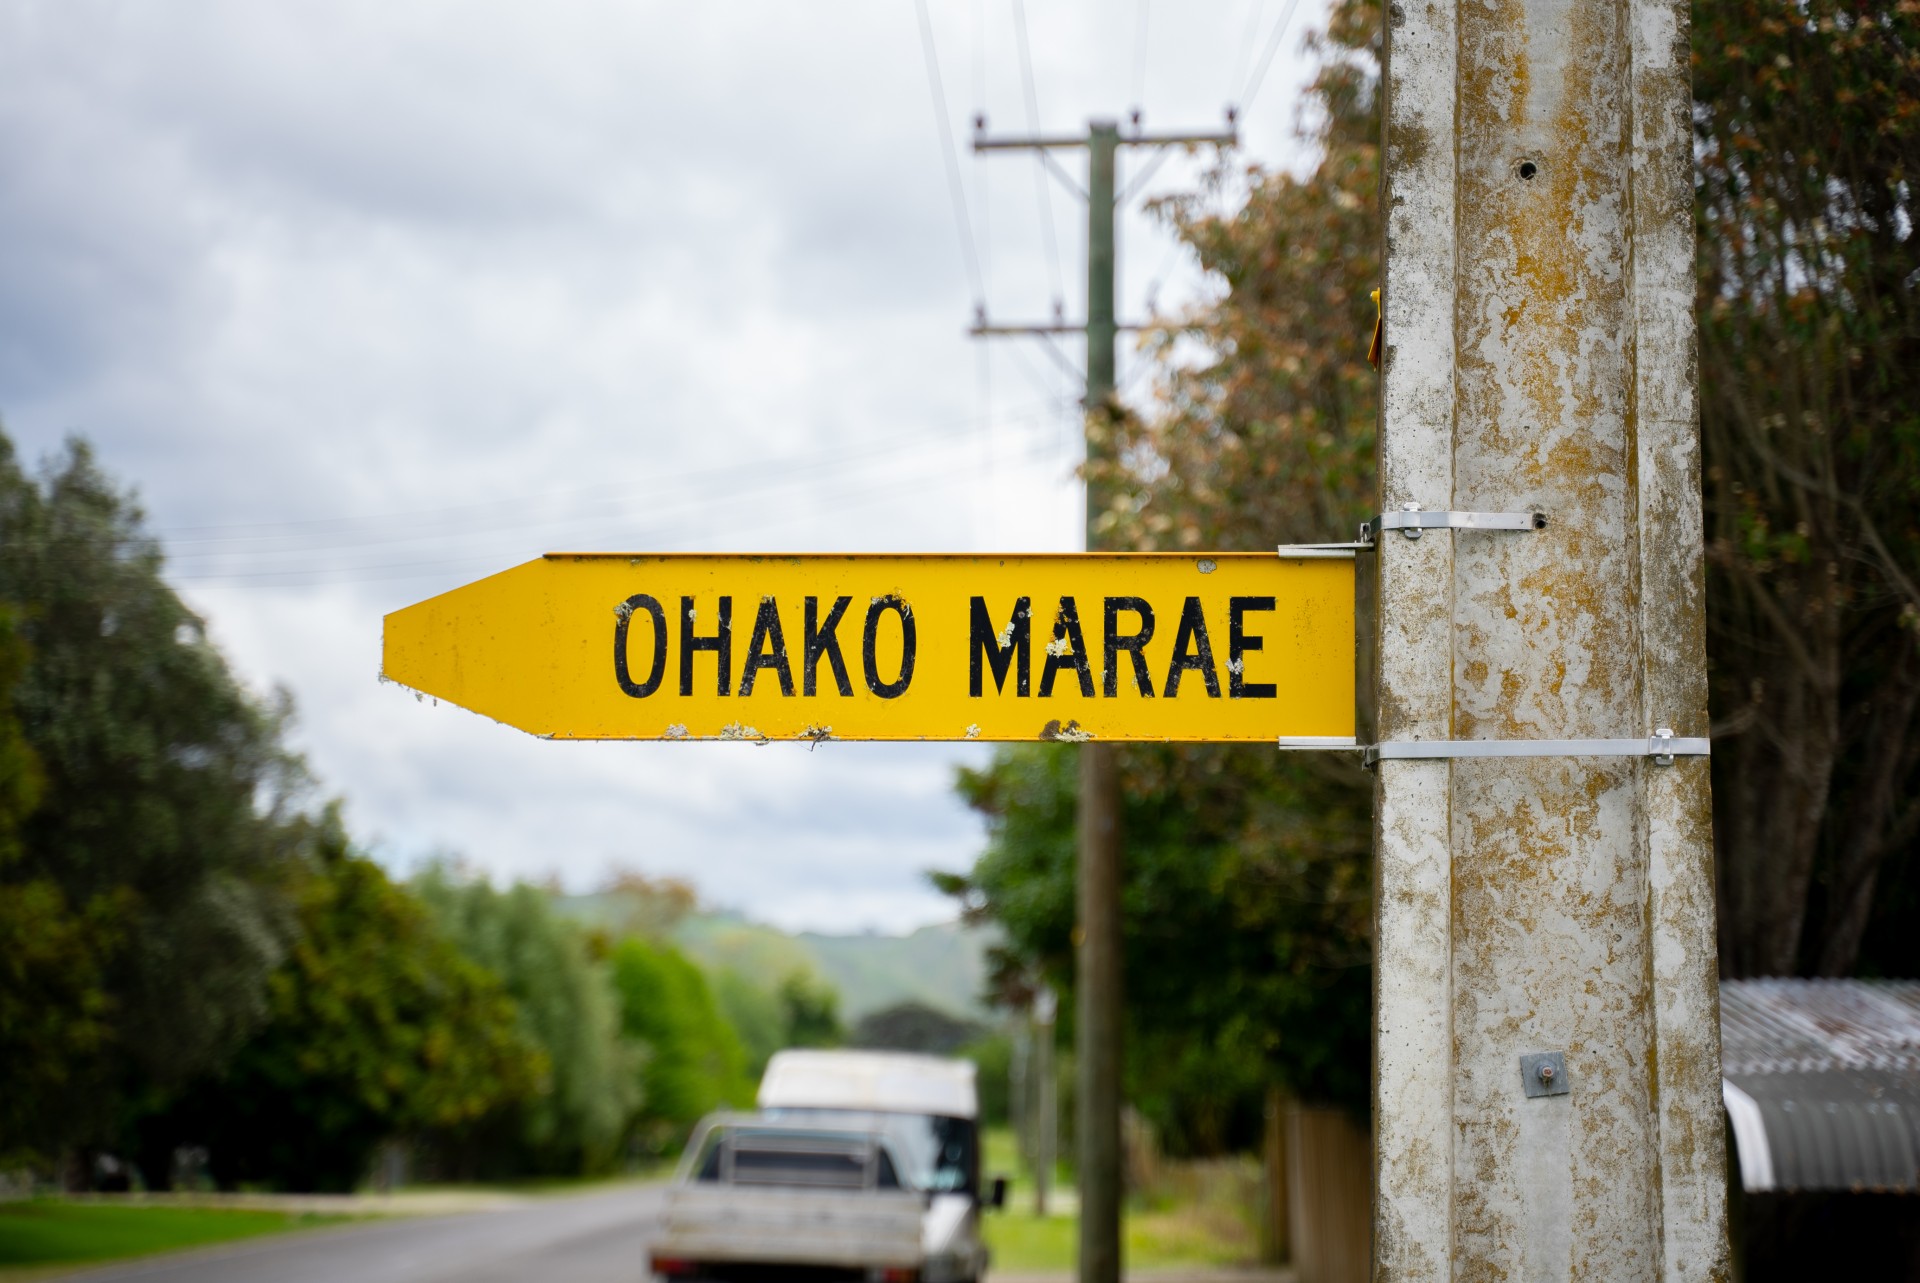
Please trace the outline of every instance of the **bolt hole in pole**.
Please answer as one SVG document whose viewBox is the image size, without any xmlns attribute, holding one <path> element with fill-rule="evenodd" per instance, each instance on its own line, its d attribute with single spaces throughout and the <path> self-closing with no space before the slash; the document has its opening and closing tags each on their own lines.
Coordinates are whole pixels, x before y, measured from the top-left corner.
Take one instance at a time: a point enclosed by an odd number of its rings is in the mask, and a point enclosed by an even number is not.
<svg viewBox="0 0 1920 1283">
<path fill-rule="evenodd" d="M 1524 180 L 1530 181 L 1538 174 L 1538 166 L 1532 160 L 1523 160 L 1518 167 L 1518 174 Z"/>
</svg>

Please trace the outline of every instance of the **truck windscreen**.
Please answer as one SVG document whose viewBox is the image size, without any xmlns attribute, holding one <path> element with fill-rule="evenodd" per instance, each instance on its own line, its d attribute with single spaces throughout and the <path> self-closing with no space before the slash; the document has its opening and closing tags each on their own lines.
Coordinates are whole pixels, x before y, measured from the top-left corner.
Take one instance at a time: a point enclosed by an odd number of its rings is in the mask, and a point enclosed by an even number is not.
<svg viewBox="0 0 1920 1283">
<path fill-rule="evenodd" d="M 763 1110 L 767 1118 L 792 1118 L 825 1125 L 877 1132 L 885 1135 L 904 1169 L 899 1175 L 906 1187 L 933 1192 L 957 1192 L 977 1196 L 979 1168 L 977 1130 L 973 1120 L 936 1115 L 795 1108 Z"/>
</svg>

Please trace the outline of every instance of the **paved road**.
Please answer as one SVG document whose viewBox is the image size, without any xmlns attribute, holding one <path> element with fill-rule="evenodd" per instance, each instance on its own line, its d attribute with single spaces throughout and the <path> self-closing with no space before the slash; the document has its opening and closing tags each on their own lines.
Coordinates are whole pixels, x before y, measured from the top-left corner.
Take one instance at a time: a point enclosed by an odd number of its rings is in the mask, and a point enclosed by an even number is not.
<svg viewBox="0 0 1920 1283">
<path fill-rule="evenodd" d="M 648 1245 L 656 1227 L 666 1187 L 640 1184 L 584 1195 L 535 1200 L 523 1206 L 451 1215 L 396 1218 L 298 1233 L 59 1276 L 64 1283 L 358 1283 L 647 1283 Z M 1129 1273 L 1129 1283 L 1294 1283 L 1288 1271 L 1190 1269 Z M 1001 1274 L 989 1283 L 1074 1283 L 1070 1274 Z"/>
<path fill-rule="evenodd" d="M 142 1283 L 239 1283 L 261 1280 L 276 1283 L 484 1283 L 645 1283 L 648 1242 L 655 1228 L 663 1191 L 661 1186 L 639 1186 L 585 1195 L 541 1200 L 509 1210 L 386 1221 L 325 1229 L 64 1276 L 75 1283 L 138 1280 Z"/>
</svg>

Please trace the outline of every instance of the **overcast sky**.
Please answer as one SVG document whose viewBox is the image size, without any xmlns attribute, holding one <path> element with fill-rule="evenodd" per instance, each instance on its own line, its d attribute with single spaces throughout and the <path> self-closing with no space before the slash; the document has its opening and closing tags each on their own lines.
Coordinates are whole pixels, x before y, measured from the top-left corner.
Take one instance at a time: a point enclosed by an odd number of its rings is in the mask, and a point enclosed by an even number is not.
<svg viewBox="0 0 1920 1283">
<path fill-rule="evenodd" d="M 689 550 L 1046 551 L 1079 546 L 1077 347 L 967 340 L 977 267 L 995 320 L 1043 320 L 1058 292 L 1081 315 L 1084 211 L 1057 182 L 1041 197 L 1029 157 L 974 158 L 965 146 L 978 110 L 998 134 L 1028 127 L 1014 0 L 930 0 L 942 104 L 938 118 L 916 0 L 711 4 L 414 0 L 0 0 L 0 417 L 28 460 L 79 433 L 139 495 L 169 554 L 169 574 L 249 684 L 290 688 L 301 712 L 296 740 L 364 843 L 400 871 L 439 849 L 496 873 L 592 886 L 615 865 L 690 878 L 708 900 L 792 928 L 896 931 L 952 915 L 922 871 L 969 865 L 983 832 L 951 792 L 954 767 L 986 755 L 975 746 L 552 744 L 376 681 L 384 613 L 552 549 Z M 1141 106 L 1148 129 L 1217 128 L 1228 101 L 1245 101 L 1288 0 L 1190 4 L 1024 0 L 1039 126 L 1058 133 Z M 1247 158 L 1294 165 L 1301 36 L 1322 20 L 1323 0 L 1299 0 L 1243 122 Z M 1206 284 L 1134 204 L 1121 235 L 1122 314 L 1174 309 Z M 1197 163 L 1176 155 L 1143 194 L 1190 187 Z M 952 137 L 969 232 L 959 230 L 940 130 Z M 1123 356 L 1122 384 L 1140 400 L 1151 373 Z M 1123 184 L 1148 157 L 1123 158 Z"/>
</svg>

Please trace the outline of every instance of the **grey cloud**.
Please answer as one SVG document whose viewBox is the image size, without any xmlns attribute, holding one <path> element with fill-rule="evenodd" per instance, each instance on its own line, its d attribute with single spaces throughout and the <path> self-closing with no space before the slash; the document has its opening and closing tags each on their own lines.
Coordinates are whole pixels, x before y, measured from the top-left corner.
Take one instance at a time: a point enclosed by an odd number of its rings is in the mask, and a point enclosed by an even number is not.
<svg viewBox="0 0 1920 1283">
<path fill-rule="evenodd" d="M 299 740 L 356 825 L 399 865 L 449 844 L 498 871 L 591 880 L 615 858 L 694 877 L 710 897 L 799 926 L 905 925 L 949 912 L 919 871 L 968 864 L 982 834 L 948 788 L 954 762 L 979 759 L 978 746 L 772 749 L 545 744 L 374 684 L 382 613 L 556 546 L 892 550 L 1059 549 L 1075 543 L 1071 392 L 1038 350 L 979 351 L 963 337 L 970 301 L 910 6 L 890 0 L 827 5 L 342 0 L 324 6 L 11 0 L 0 12 L 0 412 L 29 457 L 80 430 L 146 499 L 179 583 L 250 681 L 291 685 L 304 710 Z M 1065 1 L 1028 5 L 1046 126 L 1124 109 L 1132 30 Z M 1034 212 L 1030 163 L 962 159 L 1001 315 L 1033 315 L 1052 295 Z M 1149 107 L 1212 119 L 1248 0 L 1215 13 L 1155 12 Z M 942 0 L 932 6 L 957 138 L 972 104 L 971 7 Z M 998 128 L 1024 119 L 1006 6 L 988 5 L 987 103 Z M 1130 311 L 1165 242 L 1135 218 L 1122 233 Z M 1291 108 L 1275 85 L 1255 123 L 1255 145 L 1280 149 Z M 1055 196 L 1072 308 L 1080 207 Z"/>
</svg>

